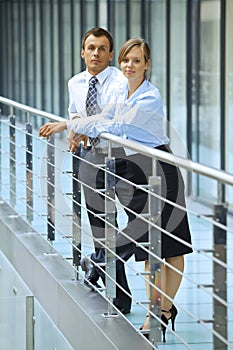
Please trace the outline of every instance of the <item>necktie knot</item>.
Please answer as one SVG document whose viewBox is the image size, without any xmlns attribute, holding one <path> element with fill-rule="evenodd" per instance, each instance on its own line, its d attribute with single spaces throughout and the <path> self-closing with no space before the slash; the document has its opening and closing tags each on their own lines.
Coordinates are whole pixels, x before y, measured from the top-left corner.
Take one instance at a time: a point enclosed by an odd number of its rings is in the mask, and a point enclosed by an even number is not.
<svg viewBox="0 0 233 350">
<path fill-rule="evenodd" d="M 92 76 L 90 80 L 89 81 L 89 87 L 94 88 L 95 88 L 95 86 L 98 81 L 97 77 L 96 76 Z"/>
</svg>

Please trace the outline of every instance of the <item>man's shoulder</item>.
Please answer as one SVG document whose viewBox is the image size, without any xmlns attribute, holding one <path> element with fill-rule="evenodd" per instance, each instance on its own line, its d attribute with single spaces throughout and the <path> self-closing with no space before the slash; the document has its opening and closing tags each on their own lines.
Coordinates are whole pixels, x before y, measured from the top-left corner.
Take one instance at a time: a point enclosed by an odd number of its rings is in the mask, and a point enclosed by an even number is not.
<svg viewBox="0 0 233 350">
<path fill-rule="evenodd" d="M 83 72 L 78 73 L 71 77 L 68 81 L 68 85 L 71 86 L 73 83 L 78 82 L 85 81 L 85 79 L 86 71 L 81 71 Z"/>
</svg>

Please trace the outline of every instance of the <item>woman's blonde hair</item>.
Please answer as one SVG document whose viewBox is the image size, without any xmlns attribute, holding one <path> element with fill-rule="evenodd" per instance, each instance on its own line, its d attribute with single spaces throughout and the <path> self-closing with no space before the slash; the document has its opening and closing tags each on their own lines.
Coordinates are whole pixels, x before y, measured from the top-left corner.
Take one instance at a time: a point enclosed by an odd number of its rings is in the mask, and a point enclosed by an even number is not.
<svg viewBox="0 0 233 350">
<path fill-rule="evenodd" d="M 132 38 L 125 42 L 121 48 L 120 48 L 118 56 L 118 60 L 119 66 L 125 57 L 133 47 L 140 47 L 142 50 L 144 55 L 145 63 L 149 62 L 150 60 L 150 48 L 148 43 L 143 39 L 136 37 L 137 38 Z M 150 73 L 148 70 L 145 70 L 145 78 L 149 79 Z"/>
<path fill-rule="evenodd" d="M 136 37 L 137 38 L 132 38 L 125 42 L 121 48 L 120 49 L 118 57 L 118 63 L 121 64 L 121 63 L 124 58 L 133 47 L 137 46 L 142 48 L 144 54 L 145 62 L 148 62 L 150 59 L 150 49 L 148 43 L 143 39 Z"/>
</svg>

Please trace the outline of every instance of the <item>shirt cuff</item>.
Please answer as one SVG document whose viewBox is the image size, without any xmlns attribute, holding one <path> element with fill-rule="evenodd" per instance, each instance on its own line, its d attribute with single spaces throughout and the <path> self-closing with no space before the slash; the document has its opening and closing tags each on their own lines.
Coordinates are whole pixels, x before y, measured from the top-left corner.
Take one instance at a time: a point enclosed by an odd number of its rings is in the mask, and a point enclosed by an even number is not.
<svg viewBox="0 0 233 350">
<path fill-rule="evenodd" d="M 80 117 L 81 116 L 77 113 L 75 112 L 73 113 L 69 113 L 70 119 L 72 120 Z"/>
<path fill-rule="evenodd" d="M 72 126 L 72 122 L 73 118 L 72 120 L 66 120 L 66 126 L 68 131 L 70 131 L 70 130 Z"/>
</svg>

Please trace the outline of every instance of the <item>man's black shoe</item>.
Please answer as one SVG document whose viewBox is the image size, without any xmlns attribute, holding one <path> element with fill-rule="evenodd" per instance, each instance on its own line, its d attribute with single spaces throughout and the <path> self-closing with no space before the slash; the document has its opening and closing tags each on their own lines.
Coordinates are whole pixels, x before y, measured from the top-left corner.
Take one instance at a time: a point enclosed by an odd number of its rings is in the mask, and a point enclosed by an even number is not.
<svg viewBox="0 0 233 350">
<path fill-rule="evenodd" d="M 105 288 L 101 287 L 97 282 L 100 276 L 101 277 L 104 284 L 105 284 L 105 278 L 104 274 L 103 276 L 98 273 L 98 268 L 97 268 L 93 265 L 88 257 L 86 257 L 81 260 L 80 264 L 82 269 L 85 273 L 84 283 L 86 286 L 94 291 L 97 289 L 101 290 Z M 130 313 L 130 309 L 131 303 L 124 303 L 128 305 L 126 306 L 122 306 L 118 304 L 119 301 L 114 300 L 113 303 L 116 307 L 122 314 L 126 314 Z"/>
<path fill-rule="evenodd" d="M 87 278 L 87 280 L 85 277 L 84 282 L 84 283 L 86 286 L 94 291 L 96 289 L 102 289 L 104 288 L 100 286 L 97 282 L 97 281 L 91 278 Z"/>
<path fill-rule="evenodd" d="M 83 271 L 85 271 L 85 279 L 88 279 L 90 277 L 92 270 L 94 266 L 93 265 L 88 257 L 84 257 L 82 260 L 81 258 L 80 265 Z"/>
<path fill-rule="evenodd" d="M 97 282 L 100 276 L 99 275 L 96 268 L 91 262 L 89 258 L 86 257 L 82 259 L 80 263 L 82 270 L 86 272 L 85 273 L 84 284 L 88 287 L 93 290 L 98 289 L 103 289 Z"/>
</svg>

